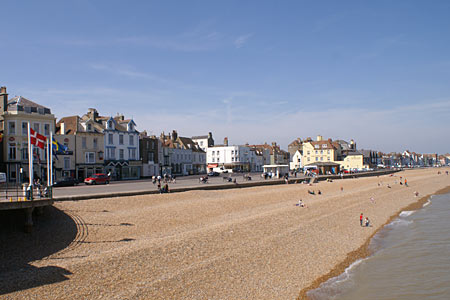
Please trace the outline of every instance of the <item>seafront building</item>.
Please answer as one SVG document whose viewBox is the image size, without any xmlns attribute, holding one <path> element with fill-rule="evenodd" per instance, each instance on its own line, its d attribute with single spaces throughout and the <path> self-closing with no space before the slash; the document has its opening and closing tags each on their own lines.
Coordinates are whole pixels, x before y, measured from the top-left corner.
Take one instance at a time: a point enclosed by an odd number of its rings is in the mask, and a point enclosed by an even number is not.
<svg viewBox="0 0 450 300">
<path fill-rule="evenodd" d="M 141 177 L 147 177 L 156 176 L 160 175 L 160 160 L 163 156 L 162 147 L 161 141 L 154 135 L 150 136 L 147 135 L 147 131 L 144 131 L 139 134 L 139 151 L 141 156 L 142 164 L 142 172 Z"/>
<path fill-rule="evenodd" d="M 125 119 L 124 116 L 119 114 L 114 117 L 100 116 L 95 108 L 90 108 L 86 114 L 81 117 L 81 121 L 88 122 L 90 119 L 94 128 L 103 134 L 104 152 L 104 165 L 105 173 L 109 173 L 113 180 L 135 179 L 139 179 L 141 176 L 142 161 L 140 160 L 139 147 L 139 133 L 136 129 L 136 123 L 131 119 Z"/>
<path fill-rule="evenodd" d="M 6 87 L 0 87 L 0 129 L 2 132 L 2 169 L 6 174 L 9 182 L 18 184 L 24 182 L 29 179 L 28 146 L 28 121 L 34 130 L 48 138 L 50 137 L 50 132 L 54 132 L 55 128 L 55 118 L 50 109 L 21 96 L 14 97 L 9 100 Z M 39 178 L 46 181 L 47 175 L 47 155 L 45 151 L 35 146 L 33 152 L 34 158 L 34 178 Z"/>
<path fill-rule="evenodd" d="M 79 182 L 83 182 L 85 178 L 89 177 L 96 173 L 104 173 L 104 135 L 101 128 L 95 121 L 96 115 L 90 115 L 90 117 L 81 118 L 77 116 L 62 117 L 57 123 L 55 139 L 61 144 L 67 147 L 70 153 L 66 154 L 58 155 L 59 159 L 55 160 L 55 174 L 57 178 L 62 177 L 72 177 L 78 179 Z"/>
<path fill-rule="evenodd" d="M 191 138 L 179 136 L 177 131 L 173 130 L 171 134 L 166 135 L 161 132 L 160 139 L 163 148 L 162 152 L 163 158 L 161 169 L 161 174 L 182 175 L 202 174 L 206 172 L 206 153 Z"/>
<path fill-rule="evenodd" d="M 228 138 L 224 138 L 224 145 L 217 145 L 213 147 L 209 147 L 207 150 L 207 158 L 208 170 L 211 171 L 217 168 L 224 170 L 240 171 L 245 172 L 258 172 L 262 171 L 262 167 L 264 164 L 263 152 L 247 145 L 228 145 Z"/>
<path fill-rule="evenodd" d="M 191 138 L 193 142 L 194 142 L 206 153 L 208 147 L 213 147 L 214 145 L 214 140 L 210 131 L 208 134 L 209 135 L 199 136 L 194 136 Z"/>
</svg>

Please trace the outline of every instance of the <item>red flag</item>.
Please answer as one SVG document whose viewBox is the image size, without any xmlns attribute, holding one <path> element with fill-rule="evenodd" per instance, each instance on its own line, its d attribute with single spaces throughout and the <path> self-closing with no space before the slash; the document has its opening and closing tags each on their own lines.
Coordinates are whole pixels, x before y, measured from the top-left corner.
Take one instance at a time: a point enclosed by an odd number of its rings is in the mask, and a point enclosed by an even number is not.
<svg viewBox="0 0 450 300">
<path fill-rule="evenodd" d="M 31 128 L 30 129 L 30 144 L 34 145 L 42 149 L 44 149 L 46 140 L 46 137 L 36 132 Z"/>
</svg>

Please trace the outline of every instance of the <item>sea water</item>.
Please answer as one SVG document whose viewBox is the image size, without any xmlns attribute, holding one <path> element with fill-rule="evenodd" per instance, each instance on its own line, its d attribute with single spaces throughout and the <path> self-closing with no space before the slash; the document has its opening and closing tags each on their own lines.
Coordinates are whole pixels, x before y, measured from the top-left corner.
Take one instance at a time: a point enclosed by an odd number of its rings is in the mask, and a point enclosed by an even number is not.
<svg viewBox="0 0 450 300">
<path fill-rule="evenodd" d="M 342 300 L 346 299 L 403 300 L 419 300 L 450 299 L 450 194 L 433 196 L 419 211 L 404 211 L 399 216 L 375 235 L 369 246 L 373 253 L 370 257 L 355 262 L 340 275 L 325 282 L 319 288 L 308 293 L 310 299 L 318 300 L 327 299 Z"/>
</svg>

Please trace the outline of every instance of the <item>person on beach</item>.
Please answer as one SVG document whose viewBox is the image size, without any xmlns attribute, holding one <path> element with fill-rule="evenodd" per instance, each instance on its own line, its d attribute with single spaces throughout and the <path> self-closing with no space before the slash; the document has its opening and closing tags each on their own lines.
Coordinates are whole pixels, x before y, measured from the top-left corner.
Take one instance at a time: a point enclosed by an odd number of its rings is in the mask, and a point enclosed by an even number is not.
<svg viewBox="0 0 450 300">
<path fill-rule="evenodd" d="M 366 217 L 365 220 L 365 226 L 368 227 L 370 226 L 370 221 L 368 217 Z"/>
<path fill-rule="evenodd" d="M 387 186 L 388 188 L 392 188 L 391 187 L 388 183 Z"/>
<path fill-rule="evenodd" d="M 417 197 L 419 196 L 419 192 L 415 191 L 414 193 L 416 198 Z"/>
<path fill-rule="evenodd" d="M 341 185 L 340 191 L 341 189 L 341 193 L 343 191 L 343 187 Z"/>
<path fill-rule="evenodd" d="M 375 200 L 374 197 L 371 197 L 370 200 L 373 204 L 375 204 Z"/>
<path fill-rule="evenodd" d="M 306 207 L 306 204 L 303 203 L 302 199 L 300 199 L 297 205 L 297 206 L 302 207 Z"/>
<path fill-rule="evenodd" d="M 310 190 L 308 190 L 308 193 L 312 195 L 315 195 L 315 192 Z"/>
<path fill-rule="evenodd" d="M 360 218 L 360 226 L 363 226 L 363 213 L 361 213 Z"/>
<path fill-rule="evenodd" d="M 321 195 L 322 194 L 320 190 L 318 190 L 318 195 Z"/>
<path fill-rule="evenodd" d="M 157 188 L 160 193 L 161 193 L 161 184 L 159 180 L 158 183 Z"/>
<path fill-rule="evenodd" d="M 406 187 L 408 187 L 407 178 L 406 180 L 406 177 L 404 182 Z"/>
</svg>

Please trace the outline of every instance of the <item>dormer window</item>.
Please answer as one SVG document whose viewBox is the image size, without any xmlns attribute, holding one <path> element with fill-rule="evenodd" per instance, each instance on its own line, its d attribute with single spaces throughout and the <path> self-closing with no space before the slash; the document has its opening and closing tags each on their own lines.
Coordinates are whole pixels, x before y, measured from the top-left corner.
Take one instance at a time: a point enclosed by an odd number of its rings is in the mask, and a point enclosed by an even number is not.
<svg viewBox="0 0 450 300">
<path fill-rule="evenodd" d="M 319 145 L 317 143 L 314 148 L 317 149 L 319 149 Z"/>
<path fill-rule="evenodd" d="M 111 119 L 109 122 L 108 120 L 108 128 L 111 129 L 113 128 L 113 123 Z"/>
<path fill-rule="evenodd" d="M 92 131 L 92 126 L 93 125 L 89 124 L 87 126 L 87 131 Z"/>
<path fill-rule="evenodd" d="M 327 148 L 327 144 L 323 144 L 322 147 L 323 148 Z"/>
</svg>

